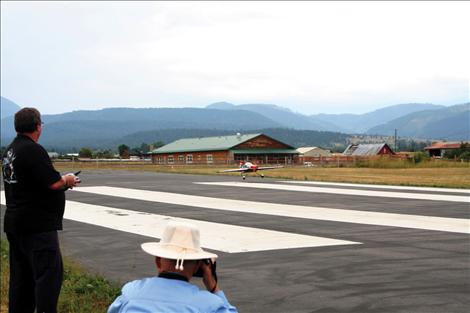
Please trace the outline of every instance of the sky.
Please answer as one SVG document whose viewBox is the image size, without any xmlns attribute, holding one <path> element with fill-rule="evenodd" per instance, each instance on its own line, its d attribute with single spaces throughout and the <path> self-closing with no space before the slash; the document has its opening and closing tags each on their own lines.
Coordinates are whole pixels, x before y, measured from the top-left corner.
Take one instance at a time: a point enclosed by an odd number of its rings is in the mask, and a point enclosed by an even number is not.
<svg viewBox="0 0 470 313">
<path fill-rule="evenodd" d="M 470 55 L 469 24 L 470 2 L 400 2 L 335 2 L 305 1 L 216 2 L 86 1 L 58 2 L 1 1 L 1 95 L 23 106 L 34 106 L 46 115 L 84 109 L 99 109 L 109 107 L 203 107 L 214 102 L 225 101 L 235 104 L 258 103 L 276 104 L 304 114 L 329 113 L 363 113 L 390 105 L 404 103 L 428 103 L 451 105 L 470 101 Z"/>
</svg>

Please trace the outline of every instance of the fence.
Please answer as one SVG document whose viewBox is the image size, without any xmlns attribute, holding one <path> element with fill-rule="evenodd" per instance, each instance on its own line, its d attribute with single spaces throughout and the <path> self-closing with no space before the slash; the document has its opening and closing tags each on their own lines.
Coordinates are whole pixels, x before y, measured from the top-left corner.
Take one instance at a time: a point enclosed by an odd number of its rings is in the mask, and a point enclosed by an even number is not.
<svg viewBox="0 0 470 313">
<path fill-rule="evenodd" d="M 358 162 L 364 162 L 381 160 L 385 159 L 392 160 L 405 160 L 409 157 L 405 154 L 396 154 L 394 155 L 368 156 L 355 156 L 337 155 L 329 156 L 307 157 L 299 157 L 296 163 L 306 165 L 310 165 L 321 166 L 326 165 L 335 166 L 349 166 L 354 165 Z"/>
</svg>

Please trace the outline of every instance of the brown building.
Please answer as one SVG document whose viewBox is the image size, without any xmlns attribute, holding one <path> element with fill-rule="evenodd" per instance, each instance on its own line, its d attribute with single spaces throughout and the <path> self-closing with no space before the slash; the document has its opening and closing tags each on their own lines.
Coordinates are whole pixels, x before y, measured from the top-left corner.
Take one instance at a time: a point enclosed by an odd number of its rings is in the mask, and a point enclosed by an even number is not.
<svg viewBox="0 0 470 313">
<path fill-rule="evenodd" d="M 156 164 L 226 164 L 237 163 L 241 161 L 250 161 L 259 164 L 288 164 L 293 163 L 298 154 L 297 150 L 293 147 L 263 134 L 248 134 L 244 135 L 239 134 L 232 136 L 223 136 L 181 139 L 149 152 L 152 156 L 152 162 Z"/>
<path fill-rule="evenodd" d="M 424 148 L 424 150 L 428 151 L 430 156 L 433 157 L 443 157 L 446 151 L 459 149 L 461 146 L 463 144 L 458 142 L 437 142 L 435 143 L 434 143 L 430 146 Z M 463 143 L 464 144 L 470 144 L 468 143 Z"/>
</svg>

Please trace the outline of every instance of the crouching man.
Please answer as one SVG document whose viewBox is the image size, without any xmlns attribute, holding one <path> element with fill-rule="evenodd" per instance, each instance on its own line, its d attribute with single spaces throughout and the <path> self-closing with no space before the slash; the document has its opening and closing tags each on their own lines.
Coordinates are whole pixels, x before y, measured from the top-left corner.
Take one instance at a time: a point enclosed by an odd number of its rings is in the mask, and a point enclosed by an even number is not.
<svg viewBox="0 0 470 313">
<path fill-rule="evenodd" d="M 155 260 L 158 276 L 129 282 L 122 289 L 122 294 L 109 306 L 108 313 L 169 312 L 181 313 L 190 312 L 213 313 L 232 313 L 237 312 L 236 308 L 229 303 L 224 294 L 218 287 L 214 261 L 217 255 L 202 250 L 200 246 L 200 237 L 199 230 L 193 225 L 184 223 L 170 222 L 164 230 L 162 239 L 159 243 L 155 242 L 141 244 L 142 249 L 149 254 L 155 256 Z M 204 284 L 208 291 L 201 290 L 189 282 L 195 274 L 202 275 Z"/>
</svg>

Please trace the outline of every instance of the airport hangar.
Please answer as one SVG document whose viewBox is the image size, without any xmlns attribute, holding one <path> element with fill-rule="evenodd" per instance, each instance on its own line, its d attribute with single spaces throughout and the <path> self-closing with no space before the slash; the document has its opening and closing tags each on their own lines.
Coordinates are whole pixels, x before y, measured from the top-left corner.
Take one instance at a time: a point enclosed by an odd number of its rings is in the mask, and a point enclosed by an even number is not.
<svg viewBox="0 0 470 313">
<path fill-rule="evenodd" d="M 232 164 L 244 161 L 249 161 L 258 164 L 291 164 L 297 162 L 299 153 L 295 148 L 278 140 L 261 133 L 253 134 L 239 134 L 230 136 L 205 137 L 180 139 L 150 152 L 153 164 L 171 165 L 196 164 L 200 165 L 205 164 Z"/>
</svg>

